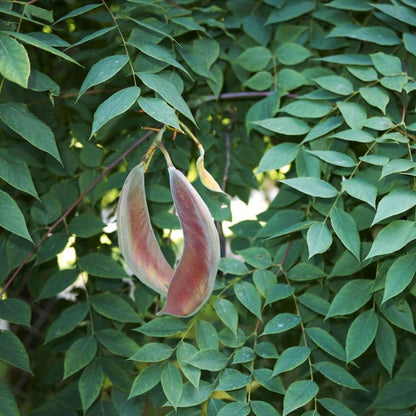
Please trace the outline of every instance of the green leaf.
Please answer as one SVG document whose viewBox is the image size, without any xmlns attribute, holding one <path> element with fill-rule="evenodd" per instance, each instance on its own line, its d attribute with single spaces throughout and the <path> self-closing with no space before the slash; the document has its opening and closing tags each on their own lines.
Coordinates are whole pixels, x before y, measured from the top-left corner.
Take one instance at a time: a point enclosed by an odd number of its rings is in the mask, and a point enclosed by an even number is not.
<svg viewBox="0 0 416 416">
<path fill-rule="evenodd" d="M 15 32 L 4 30 L 1 33 L 11 36 L 19 40 L 24 43 L 31 45 L 35 47 L 46 51 L 62 58 L 68 61 L 77 65 L 81 66 L 80 64 L 68 55 L 53 47 L 44 42 L 36 37 L 29 34 L 24 34 L 19 32 Z"/>
<path fill-rule="evenodd" d="M 113 94 L 103 102 L 99 106 L 95 112 L 90 138 L 104 125 L 113 118 L 122 114 L 129 110 L 131 107 L 137 100 L 140 94 L 140 88 L 135 86 L 125 88 Z"/>
<path fill-rule="evenodd" d="M 412 221 L 398 220 L 390 223 L 381 230 L 377 235 L 366 258 L 367 259 L 376 256 L 388 254 L 392 253 L 404 247 L 405 246 L 416 237 L 414 229 L 415 229 L 415 225 Z"/>
<path fill-rule="evenodd" d="M 100 293 L 90 297 L 90 301 L 91 305 L 95 311 L 101 315 L 114 320 L 122 322 L 140 322 L 141 318 L 137 314 L 129 303 L 121 297 L 115 294 L 109 293 Z"/>
<path fill-rule="evenodd" d="M 238 300 L 242 303 L 242 305 L 246 308 L 257 317 L 262 321 L 261 308 L 261 298 L 254 285 L 248 282 L 243 281 L 237 282 L 234 286 L 234 291 L 236 295 Z"/>
<path fill-rule="evenodd" d="M 347 155 L 340 152 L 328 150 L 318 150 L 314 151 L 308 151 L 308 153 L 312 154 L 322 160 L 330 164 L 337 166 L 348 168 L 355 167 L 356 163 L 351 157 Z"/>
<path fill-rule="evenodd" d="M 388 372 L 391 378 L 392 377 L 393 367 L 396 359 L 397 349 L 397 341 L 395 333 L 391 326 L 382 317 L 378 316 L 379 325 L 378 326 L 375 341 L 376 354 L 380 362 L 383 366 Z"/>
<path fill-rule="evenodd" d="M 410 8 L 402 5 L 377 4 L 373 4 L 374 7 L 386 14 L 400 21 L 408 24 L 412 26 L 416 26 L 416 12 Z"/>
<path fill-rule="evenodd" d="M 91 4 L 80 7 L 73 10 L 60 18 L 54 22 L 54 26 L 55 25 L 63 21 L 86 13 L 103 5 L 101 3 L 97 3 L 95 4 Z"/>
<path fill-rule="evenodd" d="M 218 413 L 217 416 L 246 416 L 250 413 L 250 409 L 248 405 L 242 402 L 236 402 L 232 403 L 229 403 L 222 407 Z"/>
<path fill-rule="evenodd" d="M 100 343 L 112 353 L 118 355 L 125 357 L 129 357 L 135 353 L 139 348 L 135 341 L 127 336 L 123 332 L 110 328 L 98 330 L 95 334 Z"/>
<path fill-rule="evenodd" d="M 256 173 L 260 173 L 271 170 L 275 169 L 279 169 L 293 162 L 297 155 L 299 151 L 300 147 L 293 143 L 282 143 L 275 146 L 270 149 L 263 155 Z"/>
<path fill-rule="evenodd" d="M 245 49 L 237 58 L 235 62 L 246 70 L 252 72 L 256 72 L 265 69 L 271 60 L 272 56 L 270 51 L 268 48 L 261 46 L 256 46 L 249 48 Z"/>
<path fill-rule="evenodd" d="M 92 275 L 100 277 L 107 278 L 118 279 L 128 277 L 128 276 L 122 267 L 115 261 L 112 258 L 101 253 L 91 253 L 79 258 L 78 260 L 78 264 L 81 269 Z"/>
<path fill-rule="evenodd" d="M 233 303 L 227 299 L 221 298 L 217 298 L 214 305 L 216 313 L 223 323 L 236 335 L 238 326 L 238 313 Z"/>
<path fill-rule="evenodd" d="M 286 312 L 278 314 L 266 323 L 263 333 L 260 335 L 275 334 L 281 333 L 291 329 L 299 325 L 301 321 L 301 317 L 297 315 L 290 313 L 284 313 Z"/>
<path fill-rule="evenodd" d="M 360 238 L 355 220 L 351 215 L 342 210 L 337 207 L 334 207 L 331 212 L 330 217 L 332 226 L 336 234 L 347 249 L 360 261 Z"/>
<path fill-rule="evenodd" d="M 89 238 L 96 235 L 100 233 L 105 225 L 101 220 L 101 219 L 89 214 L 81 214 L 74 217 L 68 225 L 68 232 L 74 234 L 78 237 L 83 238 Z"/>
<path fill-rule="evenodd" d="M 176 60 L 171 52 L 166 48 L 160 45 L 152 43 L 146 42 L 138 42 L 133 40 L 129 40 L 128 44 L 138 49 L 143 53 L 157 60 L 163 61 L 172 66 L 181 70 L 187 74 L 191 78 L 190 74 L 188 72 L 183 65 L 182 65 Z"/>
<path fill-rule="evenodd" d="M 165 363 L 156 363 L 144 368 L 135 379 L 132 386 L 129 396 L 129 400 L 133 397 L 141 395 L 145 393 L 150 390 L 158 384 L 161 378 L 162 371 L 164 367 Z"/>
<path fill-rule="evenodd" d="M 119 72 L 125 65 L 128 61 L 128 56 L 124 55 L 115 55 L 111 56 L 108 56 L 95 63 L 91 68 L 85 78 L 81 86 L 78 95 L 77 102 L 83 94 L 89 89 L 93 86 L 97 85 L 111 78 Z"/>
<path fill-rule="evenodd" d="M 332 235 L 325 223 L 314 223 L 309 229 L 307 233 L 307 242 L 309 254 L 309 258 L 313 257 L 315 254 L 324 253 L 328 250 L 331 245 L 333 240 Z"/>
<path fill-rule="evenodd" d="M 383 166 L 383 167 L 380 178 L 381 179 L 389 175 L 397 173 L 405 172 L 410 170 L 416 168 L 416 163 L 410 160 L 406 159 L 394 159 L 389 161 Z"/>
<path fill-rule="evenodd" d="M 84 369 L 79 380 L 78 387 L 81 400 L 82 406 L 83 411 L 86 412 L 98 397 L 101 391 L 104 381 L 104 372 L 102 366 L 98 360 L 94 360 Z"/>
<path fill-rule="evenodd" d="M 35 262 L 35 266 L 46 262 L 54 258 L 64 250 L 67 245 L 68 241 L 68 235 L 65 233 L 58 233 L 51 235 L 47 238 L 39 249 L 37 253 L 36 261 Z"/>
<path fill-rule="evenodd" d="M 15 83 L 27 89 L 30 72 L 30 63 L 28 55 L 24 47 L 14 39 L 0 33 L 0 74 L 10 81 Z"/>
<path fill-rule="evenodd" d="M 267 297 L 267 295 L 269 291 L 272 286 L 276 285 L 276 277 L 274 273 L 269 270 L 256 270 L 253 275 L 253 280 L 257 289 L 263 297 Z"/>
<path fill-rule="evenodd" d="M 408 33 L 403 33 L 403 39 L 406 50 L 412 54 L 412 55 L 416 55 L 416 37 L 414 34 Z"/>
<path fill-rule="evenodd" d="M 303 46 L 296 43 L 288 42 L 278 47 L 275 52 L 278 60 L 282 65 L 296 65 L 308 59 L 312 55 L 311 51 Z"/>
<path fill-rule="evenodd" d="M 219 378 L 218 384 L 215 389 L 217 391 L 230 391 L 240 389 L 245 387 L 250 384 L 252 379 L 250 375 L 241 373 L 240 371 L 233 369 L 226 368 L 221 374 Z"/>
<path fill-rule="evenodd" d="M 199 389 L 200 385 L 201 370 L 187 363 L 187 359 L 198 351 L 194 345 L 185 342 L 179 343 L 176 353 L 176 357 L 181 370 L 184 375 L 192 384 L 196 389 Z"/>
<path fill-rule="evenodd" d="M 264 358 L 268 359 L 273 358 L 273 359 L 278 358 L 279 355 L 274 344 L 270 342 L 261 342 L 257 344 L 256 343 L 255 350 L 256 354 L 261 357 Z"/>
<path fill-rule="evenodd" d="M 378 321 L 376 313 L 372 309 L 361 313 L 360 315 L 355 318 L 348 330 L 346 341 L 346 353 L 347 361 L 350 362 L 364 353 L 369 347 L 375 338 L 378 325 Z"/>
<path fill-rule="evenodd" d="M 255 359 L 256 355 L 252 349 L 248 347 L 244 346 L 237 350 L 236 349 L 232 363 L 233 365 L 238 364 L 251 362 Z"/>
<path fill-rule="evenodd" d="M 352 129 L 357 130 L 361 130 L 367 118 L 367 112 L 364 106 L 357 103 L 349 102 L 337 102 L 338 109 L 339 109 L 347 125 Z"/>
<path fill-rule="evenodd" d="M 37 298 L 39 300 L 50 298 L 56 295 L 64 290 L 75 282 L 79 274 L 79 271 L 75 269 L 66 269 L 53 274 L 46 282 Z"/>
<path fill-rule="evenodd" d="M 0 416 L 21 416 L 15 399 L 6 382 L 2 382 L 0 385 L 0 396 L 2 399 L 2 406 L 0 410 Z"/>
<path fill-rule="evenodd" d="M 74 342 L 69 348 L 66 354 L 64 361 L 64 379 L 69 377 L 83 368 L 91 362 L 95 356 L 97 349 L 97 344 L 96 340 L 93 336 L 89 335 L 81 338 Z"/>
<path fill-rule="evenodd" d="M 290 285 L 286 284 L 276 284 L 271 287 L 268 292 L 267 295 L 265 303 L 266 306 L 279 300 L 288 298 L 289 297 L 293 295 L 294 291 L 294 287 Z"/>
<path fill-rule="evenodd" d="M 37 148 L 44 151 L 52 156 L 60 162 L 61 161 L 53 133 L 49 126 L 32 114 L 24 104 L 12 103 L 5 104 L 0 104 L 0 119 L 11 129 L 21 136 L 27 141 Z"/>
<path fill-rule="evenodd" d="M 14 234 L 24 238 L 28 241 L 33 242 L 26 225 L 26 223 L 22 213 L 20 209 L 12 197 L 4 191 L 0 190 L 0 226 Z"/>
<path fill-rule="evenodd" d="M 342 180 L 342 185 L 346 192 L 350 195 L 369 204 L 370 206 L 375 207 L 375 202 L 377 194 L 377 190 L 376 186 L 369 182 L 365 179 L 361 178 L 353 178 L 349 179 Z"/>
<path fill-rule="evenodd" d="M 315 139 L 323 136 L 332 131 L 338 127 L 343 123 L 343 117 L 330 117 L 325 120 L 316 124 L 309 132 L 305 138 L 301 143 L 305 143 Z"/>
<path fill-rule="evenodd" d="M 240 260 L 232 258 L 221 258 L 219 268 L 221 271 L 227 274 L 242 275 L 246 275 L 249 271 L 244 263 Z"/>
<path fill-rule="evenodd" d="M 205 350 L 199 351 L 187 358 L 187 363 L 193 366 L 202 370 L 215 371 L 219 371 L 226 367 L 228 360 L 223 354 L 216 349 L 209 349 Z"/>
<path fill-rule="evenodd" d="M 294 347 L 290 347 L 283 351 L 276 363 L 273 370 L 272 377 L 273 377 L 287 371 L 289 371 L 297 367 L 303 363 L 307 360 L 310 354 L 310 348 L 303 346 L 296 346 Z"/>
<path fill-rule="evenodd" d="M 377 73 L 374 68 L 370 67 L 364 67 L 348 66 L 347 68 L 349 72 L 355 76 L 357 78 L 365 82 L 369 82 L 378 80 L 377 79 Z"/>
<path fill-rule="evenodd" d="M 280 378 L 278 377 L 272 377 L 272 370 L 267 368 L 261 368 L 253 370 L 253 375 L 255 379 L 260 385 L 273 392 L 276 392 L 280 394 L 285 394 L 285 389 Z"/>
<path fill-rule="evenodd" d="M 37 201 L 32 205 L 30 213 L 33 220 L 42 225 L 47 225 L 57 220 L 62 213 L 63 209 L 62 205 L 58 197 L 51 193 L 46 193 L 41 197 L 40 201 Z M 51 241 L 56 240 L 50 235 Z"/>
<path fill-rule="evenodd" d="M 342 361 L 345 361 L 346 357 L 345 351 L 343 347 L 333 336 L 323 329 L 318 327 L 309 327 L 305 329 L 307 335 L 317 346 L 330 355 Z"/>
<path fill-rule="evenodd" d="M 324 116 L 330 112 L 333 108 L 329 103 L 325 102 L 298 99 L 280 108 L 279 112 L 284 112 L 288 114 L 296 117 L 305 118 L 320 118 Z"/>
<path fill-rule="evenodd" d="M 273 84 L 273 79 L 274 81 L 273 75 L 266 71 L 261 71 L 256 73 L 246 81 L 243 84 L 243 86 L 256 91 L 263 91 L 269 89 Z"/>
<path fill-rule="evenodd" d="M 386 319 L 391 323 L 396 326 L 414 334 L 416 333 L 412 311 L 409 305 L 406 301 L 401 301 L 400 303 L 396 303 L 392 300 L 388 300 L 383 304 L 379 306 L 380 310 Z"/>
<path fill-rule="evenodd" d="M 347 141 L 363 143 L 370 143 L 375 141 L 375 137 L 367 131 L 356 129 L 350 129 L 338 132 L 331 135 L 332 138 L 336 138 Z M 370 155 L 361 157 L 359 159 L 364 160 L 361 158 L 366 158 L 375 156 L 376 157 L 382 157 L 378 155 Z"/>
<path fill-rule="evenodd" d="M 328 312 L 330 307 L 330 303 L 325 299 L 313 293 L 306 292 L 298 297 L 298 301 L 303 305 L 315 312 L 323 316 L 326 316 Z"/>
<path fill-rule="evenodd" d="M 250 403 L 251 408 L 253 412 L 256 416 L 280 416 L 280 415 L 276 409 L 270 404 L 266 402 L 257 400 L 251 400 Z"/>
<path fill-rule="evenodd" d="M 31 309 L 29 305 L 25 302 L 23 300 L 11 298 L 6 298 L 0 301 L 0 319 L 4 320 L 13 324 L 30 326 L 31 316 Z"/>
<path fill-rule="evenodd" d="M 197 345 L 200 350 L 209 349 L 219 349 L 218 338 L 218 334 L 216 329 L 211 323 L 204 320 L 197 321 L 196 332 L 196 341 Z"/>
<path fill-rule="evenodd" d="M 128 359 L 141 362 L 156 362 L 163 361 L 169 358 L 173 354 L 173 349 L 169 346 L 165 344 L 159 343 L 149 342 L 151 343 L 146 344 L 139 349 L 136 353 Z"/>
<path fill-rule="evenodd" d="M 288 388 L 284 397 L 283 404 L 283 416 L 284 416 L 301 407 L 306 404 L 316 396 L 319 390 L 318 386 L 315 382 L 311 380 L 308 381 L 304 380 L 293 382 Z"/>
<path fill-rule="evenodd" d="M 30 172 L 26 163 L 24 160 L 19 158 L 14 155 L 9 154 L 6 150 L 0 148 L 0 178 L 7 182 L 15 188 L 27 193 L 38 199 L 38 195 L 31 176 Z"/>
<path fill-rule="evenodd" d="M 314 369 L 315 368 L 328 379 L 338 384 L 351 389 L 355 389 L 366 390 L 346 369 L 332 362 L 323 361 L 318 363 L 313 364 Z"/>
<path fill-rule="evenodd" d="M 89 41 L 97 38 L 117 28 L 115 27 L 117 26 L 111 26 L 96 31 L 84 37 L 71 45 L 71 48 L 81 45 Z"/>
<path fill-rule="evenodd" d="M 344 96 L 352 94 L 354 91 L 352 83 L 347 79 L 343 77 L 335 75 L 327 75 L 329 76 L 324 76 L 317 78 L 314 80 L 318 85 L 324 89 L 336 94 Z"/>
<path fill-rule="evenodd" d="M 307 195 L 323 198 L 332 198 L 338 196 L 338 191 L 330 184 L 321 179 L 313 177 L 299 177 L 295 178 L 283 180 L 279 181 Z"/>
<path fill-rule="evenodd" d="M 157 337 L 167 337 L 186 331 L 187 327 L 182 321 L 176 318 L 169 316 L 162 316 L 147 322 L 134 330 L 148 336 Z"/>
<path fill-rule="evenodd" d="M 386 111 L 386 107 L 389 103 L 390 99 L 389 95 L 383 89 L 379 87 L 364 87 L 359 90 L 360 94 L 364 99 L 367 103 L 381 110 L 385 115 Z"/>
<path fill-rule="evenodd" d="M 201 404 L 202 403 L 207 401 L 211 395 L 213 387 L 211 383 L 201 380 L 199 388 L 197 390 L 191 383 L 185 383 L 183 387 L 183 393 L 179 402 L 178 407 L 182 408 L 183 407 L 193 407 Z"/>
<path fill-rule="evenodd" d="M 370 55 L 372 61 L 374 66 L 379 73 L 385 76 L 393 76 L 398 75 L 402 73 L 402 68 L 400 59 L 396 56 L 387 54 L 383 52 L 379 52 Z"/>
<path fill-rule="evenodd" d="M 283 7 L 277 9 L 270 13 L 269 17 L 265 25 L 269 25 L 273 23 L 285 22 L 291 20 L 308 13 L 315 9 L 315 2 L 308 0 L 300 0 L 293 4 L 287 4 Z"/>
<path fill-rule="evenodd" d="M 320 278 L 327 276 L 320 268 L 309 263 L 299 263 L 292 267 L 287 274 L 287 277 L 292 281 L 305 281 L 312 280 Z"/>
<path fill-rule="evenodd" d="M 25 347 L 18 337 L 12 332 L 8 330 L 0 330 L 0 360 L 1 360 L 10 365 L 18 368 L 32 374 L 30 366 L 28 354 L 27 353 Z"/>
<path fill-rule="evenodd" d="M 63 336 L 67 334 L 73 330 L 82 320 L 84 320 L 88 313 L 88 306 L 83 303 L 76 303 L 62 311 L 58 318 L 53 321 L 46 335 L 45 344 L 55 339 Z"/>
<path fill-rule="evenodd" d="M 326 319 L 330 317 L 337 316 L 347 315 L 352 313 L 359 309 L 363 306 L 371 299 L 372 295 L 371 289 L 374 282 L 368 279 L 355 279 L 348 282 L 340 289 L 338 291 L 332 301 L 330 309 L 327 314 Z"/>
<path fill-rule="evenodd" d="M 151 89 L 155 91 L 163 98 L 173 107 L 177 110 L 184 115 L 195 124 L 196 123 L 190 110 L 188 106 L 181 96 L 179 92 L 174 85 L 158 74 L 142 73 L 137 74 L 143 83 Z"/>
<path fill-rule="evenodd" d="M 385 219 L 395 215 L 400 214 L 412 208 L 416 205 L 416 195 L 412 190 L 404 188 L 396 188 L 389 193 L 381 199 L 377 207 L 376 215 L 375 216 L 372 225 L 379 223 Z"/>
<path fill-rule="evenodd" d="M 164 368 L 161 375 L 161 384 L 164 392 L 167 399 L 173 406 L 175 409 L 178 405 L 182 394 L 183 388 L 183 384 L 181 375 L 178 369 L 169 361 Z"/>
<path fill-rule="evenodd" d="M 384 302 L 403 292 L 409 285 L 411 283 L 416 272 L 416 257 L 414 253 L 402 256 L 396 259 L 390 267 L 387 272 L 383 298 L 382 302 Z"/>
<path fill-rule="evenodd" d="M 349 409 L 346 405 L 332 398 L 321 398 L 317 400 L 323 407 L 333 414 L 337 416 L 358 416 L 354 412 Z"/>
<path fill-rule="evenodd" d="M 405 409 L 416 404 L 416 382 L 414 378 L 409 378 L 398 378 L 387 382 L 378 392 L 378 393 L 370 407 L 372 408 L 389 409 Z"/>
<path fill-rule="evenodd" d="M 297 118 L 289 117 L 279 117 L 277 118 L 270 118 L 254 122 L 253 124 L 264 128 L 273 132 L 285 135 L 302 135 L 307 133 L 310 129 L 307 123 Z"/>
<path fill-rule="evenodd" d="M 165 101 L 158 98 L 143 97 L 139 97 L 138 103 L 142 110 L 151 117 L 156 120 L 164 124 L 175 128 L 181 130 L 178 118 L 173 108 L 168 105 Z"/>
<path fill-rule="evenodd" d="M 243 258 L 245 262 L 257 269 L 265 269 L 269 268 L 272 264 L 272 260 L 269 251 L 262 247 L 252 247 L 245 249 L 237 251 Z"/>
</svg>

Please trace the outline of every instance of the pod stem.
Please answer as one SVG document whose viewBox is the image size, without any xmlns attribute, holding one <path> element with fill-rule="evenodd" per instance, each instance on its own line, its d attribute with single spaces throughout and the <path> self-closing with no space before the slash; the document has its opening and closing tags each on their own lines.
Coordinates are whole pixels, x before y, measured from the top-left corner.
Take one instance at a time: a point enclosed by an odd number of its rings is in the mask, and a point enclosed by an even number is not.
<svg viewBox="0 0 416 416">
<path fill-rule="evenodd" d="M 144 171 L 147 171 L 149 165 L 156 149 L 157 149 L 159 142 L 160 144 L 164 133 L 166 129 L 166 125 L 164 125 L 158 132 L 155 137 L 151 145 L 142 158 L 140 164 L 144 165 Z"/>
<path fill-rule="evenodd" d="M 162 152 L 168 166 L 169 167 L 174 167 L 174 165 L 168 152 L 162 141 L 159 141 L 157 145 Z"/>
<path fill-rule="evenodd" d="M 199 150 L 200 156 L 204 156 L 205 153 L 202 145 L 196 137 L 192 132 L 183 122 L 179 121 L 180 125 L 183 129 L 191 138 L 196 144 L 197 145 Z"/>
</svg>

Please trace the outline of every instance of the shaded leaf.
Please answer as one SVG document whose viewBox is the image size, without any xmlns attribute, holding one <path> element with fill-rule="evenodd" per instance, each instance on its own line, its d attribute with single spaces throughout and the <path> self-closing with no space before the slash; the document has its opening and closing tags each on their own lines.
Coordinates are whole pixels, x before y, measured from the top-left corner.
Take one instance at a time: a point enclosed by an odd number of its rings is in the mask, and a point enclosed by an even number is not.
<svg viewBox="0 0 416 416">
<path fill-rule="evenodd" d="M 24 104 L 12 103 L 5 104 L 0 104 L 0 119 L 11 129 L 30 143 L 37 148 L 46 152 L 60 162 L 61 161 L 53 133 L 49 126 L 32 114 Z"/>
<path fill-rule="evenodd" d="M 273 377 L 287 371 L 289 371 L 297 367 L 303 363 L 307 360 L 310 354 L 310 348 L 303 346 L 296 346 L 294 347 L 290 347 L 284 350 L 282 354 L 279 357 L 274 367 L 272 375 Z"/>
<path fill-rule="evenodd" d="M 302 380 L 293 382 L 288 388 L 284 397 L 283 404 L 283 416 L 284 416 L 301 407 L 305 405 L 317 395 L 319 388 L 315 382 L 310 380 L 308 381 Z"/>
<path fill-rule="evenodd" d="M 176 318 L 169 316 L 162 316 L 145 323 L 139 327 L 134 330 L 148 336 L 159 337 L 166 337 L 174 335 L 185 331 L 187 327 L 182 321 Z"/>
<path fill-rule="evenodd" d="M 202 370 L 216 371 L 220 371 L 227 365 L 228 359 L 222 353 L 215 349 L 210 349 L 206 350 L 199 351 L 187 358 L 187 363 L 193 366 Z"/>
<path fill-rule="evenodd" d="M 146 344 L 139 349 L 136 353 L 128 359 L 141 362 L 156 362 L 163 361 L 169 358 L 173 352 L 173 349 L 169 346 L 165 344 L 151 342 Z"/>
<path fill-rule="evenodd" d="M 276 133 L 288 135 L 301 135 L 306 134 L 309 130 L 309 126 L 303 121 L 297 118 L 289 117 L 281 117 L 277 118 L 271 118 L 258 121 L 252 123 L 259 126 Z"/>
<path fill-rule="evenodd" d="M 345 361 L 346 357 L 345 351 L 342 345 L 330 334 L 322 328 L 314 327 L 309 327 L 305 329 L 306 333 L 311 340 L 320 348 L 330 355 L 342 361 Z"/>
<path fill-rule="evenodd" d="M 0 74 L 10 81 L 15 83 L 27 89 L 30 72 L 30 63 L 28 55 L 25 49 L 21 44 L 11 37 L 4 35 L 0 33 Z"/>
<path fill-rule="evenodd" d="M 13 324 L 30 326 L 31 316 L 31 309 L 29 305 L 24 301 L 19 299 L 11 298 L 6 298 L 0 301 L 0 319 L 4 320 Z"/>
<path fill-rule="evenodd" d="M 84 369 L 79 380 L 78 387 L 81 399 L 82 404 L 82 408 L 84 412 L 90 407 L 100 394 L 103 385 L 104 379 L 104 372 L 102 367 L 98 360 L 94 360 Z"/>
<path fill-rule="evenodd" d="M 298 153 L 300 148 L 296 144 L 292 143 L 282 143 L 275 146 L 270 149 L 263 155 L 256 173 L 260 173 L 274 169 L 279 169 L 291 163 L 296 157 Z"/>
<path fill-rule="evenodd" d="M 254 285 L 248 282 L 243 281 L 241 282 L 237 282 L 234 286 L 234 291 L 238 299 L 247 309 L 261 320 L 262 320 L 261 311 L 261 298 Z"/>
<path fill-rule="evenodd" d="M 362 178 L 353 178 L 349 179 L 342 180 L 342 185 L 346 192 L 350 195 L 369 204 L 370 206 L 375 207 L 375 202 L 377 194 L 377 188 L 373 184 Z"/>
<path fill-rule="evenodd" d="M 346 353 L 347 361 L 350 362 L 364 353 L 369 347 L 373 341 L 376 335 L 378 324 L 377 316 L 373 309 L 363 312 L 355 318 L 348 330 L 346 341 Z"/>
<path fill-rule="evenodd" d="M 90 274 L 96 276 L 106 278 L 118 279 L 128 277 L 128 276 L 122 267 L 115 261 L 112 258 L 101 253 L 90 253 L 78 259 L 78 263 L 80 268 Z"/>
<path fill-rule="evenodd" d="M 221 298 L 217 298 L 214 305 L 216 313 L 224 324 L 235 334 L 237 334 L 238 322 L 238 313 L 233 303 L 227 299 Z"/>
<path fill-rule="evenodd" d="M 18 368 L 32 374 L 29 361 L 29 357 L 23 344 L 17 336 L 12 332 L 8 330 L 0 330 L 0 360 L 1 360 L 10 365 Z"/>
<path fill-rule="evenodd" d="M 323 253 L 327 251 L 331 245 L 333 240 L 332 235 L 325 223 L 314 223 L 309 229 L 307 233 L 307 242 L 309 254 L 309 258 L 313 257 L 316 254 Z"/>
<path fill-rule="evenodd" d="M 145 393 L 150 390 L 158 384 L 161 378 L 162 371 L 164 367 L 164 363 L 159 363 L 155 364 L 152 364 L 144 368 L 135 379 L 132 386 L 129 396 L 129 399 L 133 397 L 138 396 Z"/>
<path fill-rule="evenodd" d="M 161 375 L 161 384 L 166 397 L 171 404 L 176 408 L 181 398 L 183 387 L 182 378 L 180 373 L 176 367 L 172 363 L 168 362 L 164 368 Z"/>
<path fill-rule="evenodd" d="M 266 324 L 262 335 L 272 334 L 276 334 L 284 332 L 289 330 L 297 326 L 301 321 L 300 316 L 290 313 L 279 313 L 269 321 Z"/>
<path fill-rule="evenodd" d="M 141 318 L 137 314 L 129 303 L 121 297 L 115 294 L 109 293 L 100 293 L 90 297 L 90 301 L 91 305 L 95 311 L 101 315 L 111 319 L 122 322 L 140 322 Z"/>
<path fill-rule="evenodd" d="M 351 215 L 340 209 L 338 207 L 334 207 L 330 214 L 331 223 L 334 230 L 336 234 L 347 249 L 360 261 L 360 238 L 355 220 Z"/>
<path fill-rule="evenodd" d="M 129 110 L 132 105 L 136 102 L 140 94 L 140 88 L 134 86 L 132 87 L 125 88 L 113 94 L 103 102 L 99 106 L 95 112 L 90 138 L 104 125 L 113 118 L 124 113 Z"/>
<path fill-rule="evenodd" d="M 89 335 L 81 338 L 76 341 L 71 345 L 66 353 L 64 361 L 64 374 L 63 378 L 65 379 L 77 372 L 83 368 L 91 362 L 95 356 L 97 349 L 97 343 L 94 337 Z"/>
<path fill-rule="evenodd" d="M 328 379 L 336 383 L 351 389 L 355 389 L 366 390 L 346 369 L 332 362 L 323 361 L 318 363 L 314 363 L 313 366 L 315 368 Z"/>
</svg>

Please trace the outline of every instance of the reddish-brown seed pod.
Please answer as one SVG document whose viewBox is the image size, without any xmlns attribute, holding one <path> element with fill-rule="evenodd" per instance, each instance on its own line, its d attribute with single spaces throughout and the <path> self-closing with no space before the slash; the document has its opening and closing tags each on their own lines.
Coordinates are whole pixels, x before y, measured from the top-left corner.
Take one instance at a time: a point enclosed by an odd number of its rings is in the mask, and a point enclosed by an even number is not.
<svg viewBox="0 0 416 416">
<path fill-rule="evenodd" d="M 141 163 L 131 171 L 126 180 L 121 191 L 117 212 L 117 226 L 119 247 L 125 261 L 135 275 L 145 284 L 162 295 L 166 295 L 171 280 L 173 275 L 173 270 L 166 260 L 155 237 L 151 224 L 147 205 L 146 201 L 144 179 L 144 168 Z"/>
<path fill-rule="evenodd" d="M 165 307 L 159 313 L 185 317 L 195 314 L 205 303 L 211 294 L 214 286 L 220 258 L 220 250 L 219 237 L 211 213 L 203 200 L 184 175 L 174 167 L 169 167 L 170 186 L 176 210 L 182 226 L 184 238 L 184 246 L 181 258 L 175 270 L 169 286 Z"/>
</svg>

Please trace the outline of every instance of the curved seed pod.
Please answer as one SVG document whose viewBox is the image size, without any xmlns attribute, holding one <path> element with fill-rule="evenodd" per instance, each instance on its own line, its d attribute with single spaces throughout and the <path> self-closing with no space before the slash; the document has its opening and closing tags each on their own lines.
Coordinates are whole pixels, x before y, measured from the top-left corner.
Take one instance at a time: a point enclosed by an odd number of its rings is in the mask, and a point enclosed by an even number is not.
<svg viewBox="0 0 416 416">
<path fill-rule="evenodd" d="M 141 163 L 131 171 L 126 180 L 121 191 L 117 212 L 117 223 L 119 247 L 125 261 L 132 271 L 143 283 L 162 295 L 166 295 L 169 284 L 173 275 L 173 270 L 166 260 L 155 237 L 151 224 L 145 195 L 144 176 L 144 168 Z"/>
<path fill-rule="evenodd" d="M 169 166 L 170 186 L 176 210 L 182 226 L 184 237 L 184 247 L 182 256 L 175 270 L 169 287 L 165 306 L 158 314 L 169 314 L 183 317 L 193 315 L 205 304 L 212 292 L 214 286 L 220 258 L 220 250 L 219 237 L 211 213 L 203 200 L 184 175 L 174 167 Z"/>
<path fill-rule="evenodd" d="M 204 186 L 212 191 L 217 192 L 224 193 L 224 192 L 221 188 L 217 182 L 209 172 L 205 169 L 204 162 L 204 152 L 203 154 L 202 151 L 200 156 L 197 160 L 196 165 L 199 177 L 201 181 Z"/>
</svg>

